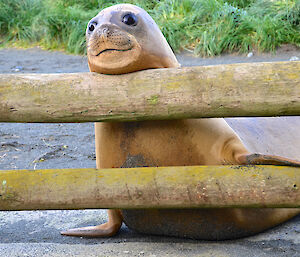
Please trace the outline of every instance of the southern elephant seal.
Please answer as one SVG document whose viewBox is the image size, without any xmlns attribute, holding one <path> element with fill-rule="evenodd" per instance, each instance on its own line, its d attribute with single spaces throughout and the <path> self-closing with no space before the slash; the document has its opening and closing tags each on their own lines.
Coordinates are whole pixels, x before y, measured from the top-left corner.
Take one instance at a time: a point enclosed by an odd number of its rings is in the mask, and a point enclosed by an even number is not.
<svg viewBox="0 0 300 257">
<path fill-rule="evenodd" d="M 223 119 L 190 119 L 186 120 L 156 121 L 110 123 L 95 123 L 97 168 L 156 166 L 212 165 L 233 164 L 271 164 L 300 166 L 299 162 L 293 161 L 280 157 L 256 154 L 250 154 L 243 144 L 238 136 Z M 298 214 L 300 210 L 290 209 L 210 209 L 176 210 L 161 210 L 108 210 L 108 222 L 98 226 L 73 229 L 63 232 L 62 235 L 76 236 L 99 237 L 111 236 L 117 233 L 123 221 L 131 228 L 140 232 L 161 235 L 175 236 L 210 240 L 229 239 L 248 236 L 274 226 Z M 150 16 L 142 9 L 136 6 L 127 4 L 121 4 L 104 9 L 89 22 L 86 34 L 88 62 L 91 72 L 95 72 L 107 74 L 122 74 L 152 68 L 162 68 L 179 67 L 180 65 L 158 27 Z"/>
</svg>

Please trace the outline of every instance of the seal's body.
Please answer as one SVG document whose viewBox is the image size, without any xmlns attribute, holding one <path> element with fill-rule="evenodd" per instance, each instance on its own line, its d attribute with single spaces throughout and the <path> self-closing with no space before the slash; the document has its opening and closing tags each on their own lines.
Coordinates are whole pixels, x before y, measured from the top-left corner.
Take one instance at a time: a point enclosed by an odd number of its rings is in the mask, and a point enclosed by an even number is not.
<svg viewBox="0 0 300 257">
<path fill-rule="evenodd" d="M 300 162 L 295 162 L 281 157 L 251 154 L 247 150 L 236 133 L 230 128 L 224 119 L 191 119 L 187 120 L 155 121 L 111 123 L 95 123 L 97 168 L 104 168 L 156 166 L 213 165 L 232 164 L 274 164 L 299 166 Z M 98 226 L 75 229 L 63 232 L 64 235 L 83 236 L 111 236 L 118 232 L 123 220 L 130 228 L 145 233 L 212 240 L 236 238 L 250 235 L 259 232 L 276 225 L 299 213 L 296 209 L 195 209 L 192 210 L 108 210 L 109 219 L 107 223 Z M 151 68 L 164 68 L 180 66 L 165 39 L 152 18 L 142 9 L 133 5 L 121 4 L 103 10 L 89 23 L 87 31 L 87 51 L 90 71 L 108 74 L 121 74 Z"/>
<path fill-rule="evenodd" d="M 155 166 L 213 165 L 232 164 L 241 164 L 238 157 L 249 154 L 237 135 L 228 125 L 224 119 L 188 119 L 190 120 L 153 121 L 118 123 L 96 123 L 97 161 L 97 167 L 105 168 L 118 167 L 128 168 L 132 167 Z M 122 210 L 123 219 L 128 227 L 143 233 L 193 238 L 195 239 L 216 240 L 229 239 L 248 236 L 274 226 L 295 215 L 300 210 L 282 209 L 194 209 L 188 210 Z"/>
</svg>

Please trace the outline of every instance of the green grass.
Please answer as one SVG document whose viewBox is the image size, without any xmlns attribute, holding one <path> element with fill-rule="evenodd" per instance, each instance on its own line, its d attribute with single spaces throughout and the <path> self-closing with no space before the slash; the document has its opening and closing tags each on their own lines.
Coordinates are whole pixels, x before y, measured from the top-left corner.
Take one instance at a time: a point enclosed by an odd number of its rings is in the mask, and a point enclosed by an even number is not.
<svg viewBox="0 0 300 257">
<path fill-rule="evenodd" d="M 300 0 L 292 0 L 273 1 L 267 0 L 230 0 L 226 1 L 220 0 L 145 0 L 128 1 L 79 0 L 0 0 L 0 41 L 2 46 L 14 45 L 19 46 L 25 46 L 40 45 L 47 49 L 61 49 L 70 53 L 81 54 L 85 53 L 85 31 L 88 21 L 102 9 L 116 3 L 125 2 L 135 4 L 147 10 L 157 23 L 174 51 L 178 52 L 184 49 L 192 50 L 197 54 L 204 56 L 212 56 L 227 52 L 248 52 L 254 49 L 258 51 L 273 51 L 282 44 L 293 44 L 300 47 Z"/>
</svg>

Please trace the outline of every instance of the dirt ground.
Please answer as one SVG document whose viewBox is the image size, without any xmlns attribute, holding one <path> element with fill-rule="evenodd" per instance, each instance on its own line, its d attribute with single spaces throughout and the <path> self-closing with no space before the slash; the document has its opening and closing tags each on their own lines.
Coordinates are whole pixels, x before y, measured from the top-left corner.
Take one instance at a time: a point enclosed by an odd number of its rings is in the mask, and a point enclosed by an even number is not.
<svg viewBox="0 0 300 257">
<path fill-rule="evenodd" d="M 124 226 L 116 237 L 105 239 L 88 239 L 65 237 L 60 236 L 59 231 L 78 226 L 95 225 L 106 221 L 106 214 L 104 210 L 82 210 L 80 211 L 44 211 L 0 212 L 0 256 L 153 256 L 280 256 L 300 256 L 300 216 L 280 226 L 259 235 L 244 239 L 219 242 L 210 242 L 189 240 L 174 238 L 142 235 L 131 231 Z M 95 167 L 94 132 L 93 123 L 75 124 L 18 124 L 0 123 L 0 169 L 34 169 L 57 168 L 84 168 Z M 0 49 L 0 73 L 55 73 L 86 72 L 88 69 L 86 57 L 68 55 L 61 52 L 52 52 L 44 51 L 38 48 L 26 49 Z M 251 57 L 235 55 L 227 55 L 215 58 L 202 59 L 194 57 L 187 53 L 178 55 L 178 59 L 183 66 L 199 65 L 213 65 L 226 63 L 272 61 L 287 61 L 300 59 L 300 50 L 293 47 L 288 46 L 282 48 L 275 54 L 255 54 Z M 300 117 L 281 117 L 283 118 L 239 119 L 240 124 L 250 121 L 263 125 L 267 122 L 274 122 L 274 126 L 287 124 L 293 122 L 299 129 L 300 125 Z M 294 129 L 290 134 L 289 140 L 294 142 L 293 146 L 285 144 L 276 154 L 291 153 L 287 157 L 299 159 L 299 155 L 292 155 L 299 152 L 300 138 L 300 132 Z M 236 125 L 236 119 L 227 119 L 228 123 L 238 131 L 243 140 L 243 126 Z M 245 144 L 252 150 L 256 150 L 251 141 Z M 260 135 L 265 132 L 257 128 L 253 133 Z"/>
</svg>

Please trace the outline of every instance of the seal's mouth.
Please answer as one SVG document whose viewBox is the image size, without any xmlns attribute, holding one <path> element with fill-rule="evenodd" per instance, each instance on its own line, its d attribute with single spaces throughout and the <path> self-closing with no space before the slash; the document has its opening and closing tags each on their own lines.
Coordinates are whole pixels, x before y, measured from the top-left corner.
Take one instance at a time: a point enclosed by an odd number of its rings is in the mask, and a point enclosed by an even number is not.
<svg viewBox="0 0 300 257">
<path fill-rule="evenodd" d="M 98 56 L 102 54 L 103 53 L 107 52 L 116 51 L 123 52 L 131 50 L 133 48 L 128 48 L 130 49 L 105 49 L 99 52 L 96 56 Z"/>
</svg>

